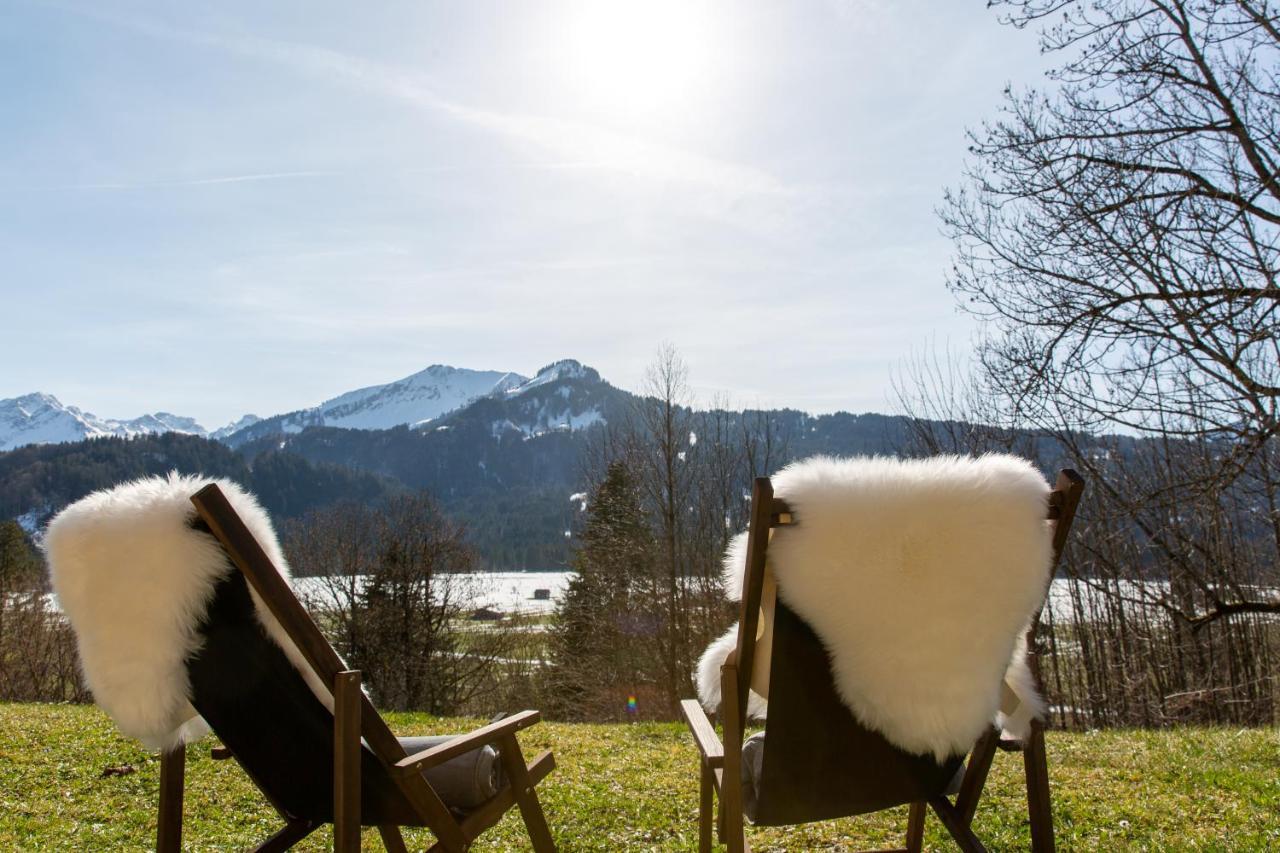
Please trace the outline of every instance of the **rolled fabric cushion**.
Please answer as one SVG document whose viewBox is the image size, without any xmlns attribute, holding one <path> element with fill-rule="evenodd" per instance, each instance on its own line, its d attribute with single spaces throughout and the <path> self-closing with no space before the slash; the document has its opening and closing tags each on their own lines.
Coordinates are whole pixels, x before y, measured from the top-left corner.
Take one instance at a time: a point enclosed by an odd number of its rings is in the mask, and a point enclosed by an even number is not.
<svg viewBox="0 0 1280 853">
<path fill-rule="evenodd" d="M 756 782 L 763 777 L 763 761 L 765 742 L 765 731 L 760 731 L 744 740 L 740 774 L 742 783 L 743 801 L 743 812 L 747 819 L 754 823 L 756 818 L 758 803 Z"/>
<path fill-rule="evenodd" d="M 497 751 L 492 746 L 486 745 L 424 771 L 425 778 L 448 808 L 458 811 L 467 811 L 477 807 L 496 794 L 503 784 L 501 765 Z M 446 743 L 459 735 L 445 735 L 424 737 L 404 737 L 397 739 L 409 755 Z"/>
</svg>

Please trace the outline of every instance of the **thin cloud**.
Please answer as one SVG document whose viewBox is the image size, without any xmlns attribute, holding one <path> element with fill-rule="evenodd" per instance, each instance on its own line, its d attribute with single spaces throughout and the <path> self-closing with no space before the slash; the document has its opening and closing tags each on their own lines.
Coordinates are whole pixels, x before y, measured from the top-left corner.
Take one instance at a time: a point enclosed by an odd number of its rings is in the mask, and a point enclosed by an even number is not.
<svg viewBox="0 0 1280 853">
<path fill-rule="evenodd" d="M 178 28 L 144 17 L 112 15 L 77 6 L 58 6 L 63 9 L 158 38 L 213 47 L 272 62 L 306 74 L 327 77 L 380 96 L 398 99 L 425 111 L 447 116 L 472 127 L 547 151 L 566 162 L 559 167 L 611 170 L 658 182 L 679 182 L 710 189 L 732 197 L 791 194 L 787 186 L 773 175 L 753 167 L 714 158 L 574 120 L 527 114 L 498 112 L 458 102 L 440 94 L 427 77 L 415 71 L 316 46 L 254 37 L 229 37 Z"/>
<path fill-rule="evenodd" d="M 64 185 L 65 186 L 27 188 L 27 191 L 123 190 L 122 191 L 206 186 L 267 181 L 340 176 L 339 172 L 311 171 L 294 171 L 290 172 L 259 173 L 170 181 L 122 182 L 110 182 Z"/>
</svg>

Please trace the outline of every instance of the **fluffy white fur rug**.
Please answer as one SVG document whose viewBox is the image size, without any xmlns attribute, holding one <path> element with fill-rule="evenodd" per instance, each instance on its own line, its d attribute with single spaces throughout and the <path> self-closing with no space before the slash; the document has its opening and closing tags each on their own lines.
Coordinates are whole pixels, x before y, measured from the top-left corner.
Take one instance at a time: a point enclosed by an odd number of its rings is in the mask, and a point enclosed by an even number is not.
<svg viewBox="0 0 1280 853">
<path fill-rule="evenodd" d="M 782 600 L 813 627 L 830 652 L 838 693 L 858 718 L 895 744 L 914 753 L 931 753 L 940 758 L 966 751 L 997 718 L 1012 735 L 1024 736 L 1031 718 L 1045 711 L 1025 661 L 1024 633 L 1046 592 L 1052 555 L 1052 528 L 1045 518 L 1050 487 L 1028 461 L 1004 454 L 978 458 L 942 457 L 915 460 L 816 457 L 790 465 L 773 478 L 775 495 L 789 503 L 798 523 L 775 529 L 767 555 Z M 736 626 L 709 647 L 699 664 L 699 695 L 708 709 L 720 705 L 720 665 L 736 643 Z M 746 533 L 734 539 L 725 557 L 726 594 L 739 601 L 745 568 Z M 999 718 L 1003 679 L 1022 702 L 1019 711 L 1007 719 Z M 763 712 L 763 700 L 753 695 L 753 712 Z"/>
<path fill-rule="evenodd" d="M 203 736 L 209 730 L 192 706 L 185 661 L 199 646 L 197 630 L 218 581 L 234 569 L 217 540 L 188 526 L 196 513 L 189 497 L 209 482 L 216 482 L 272 561 L 288 579 L 288 568 L 268 516 L 253 497 L 233 482 L 176 474 L 142 479 L 93 493 L 63 510 L 50 522 L 45 539 L 53 588 L 62 609 L 76 633 L 82 669 L 96 701 L 113 718 L 121 730 L 152 748 L 168 749 Z M 332 709 L 332 695 L 251 588 L 258 617 L 269 636 L 283 649 L 320 700 Z"/>
</svg>

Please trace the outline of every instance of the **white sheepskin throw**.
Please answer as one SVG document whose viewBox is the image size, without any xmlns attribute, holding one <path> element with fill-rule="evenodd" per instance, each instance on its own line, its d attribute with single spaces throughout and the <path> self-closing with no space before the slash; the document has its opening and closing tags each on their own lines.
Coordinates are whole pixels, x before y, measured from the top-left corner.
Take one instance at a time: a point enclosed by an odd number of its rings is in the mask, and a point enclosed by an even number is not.
<svg viewBox="0 0 1280 853">
<path fill-rule="evenodd" d="M 1028 461 L 1012 456 L 991 454 L 978 458 L 952 456 L 918 459 L 816 457 L 792 464 L 773 477 L 775 496 L 788 502 L 797 523 L 774 529 L 767 556 L 781 600 L 812 626 L 830 653 L 837 692 L 859 720 L 907 751 L 944 757 L 965 753 L 996 719 L 1014 736 L 1024 736 L 1032 716 L 1042 716 L 1044 709 L 1025 661 L 1024 634 L 1046 593 L 1052 558 L 1052 527 L 1046 520 L 1049 485 Z M 711 709 L 720 703 L 720 665 L 735 643 L 737 626 L 708 649 L 699 665 L 699 698 Z M 724 579 L 728 596 L 739 601 L 745 570 L 746 534 L 741 534 L 727 550 Z M 1022 703 L 1007 720 L 999 715 L 1005 680 Z"/>
<path fill-rule="evenodd" d="M 189 498 L 209 482 L 216 482 L 276 567 L 288 578 L 288 568 L 269 519 L 254 497 L 230 481 L 174 474 L 145 478 L 91 494 L 61 511 L 48 525 L 45 543 L 54 594 L 76 634 L 82 670 L 95 699 L 124 732 L 152 748 L 170 749 L 203 736 L 209 730 L 192 706 L 185 661 L 199 647 L 198 629 L 218 581 L 235 569 L 214 537 L 188 526 L 197 513 Z M 332 709 L 332 695 L 250 587 L 261 625 L 305 677 L 314 694 Z"/>
</svg>

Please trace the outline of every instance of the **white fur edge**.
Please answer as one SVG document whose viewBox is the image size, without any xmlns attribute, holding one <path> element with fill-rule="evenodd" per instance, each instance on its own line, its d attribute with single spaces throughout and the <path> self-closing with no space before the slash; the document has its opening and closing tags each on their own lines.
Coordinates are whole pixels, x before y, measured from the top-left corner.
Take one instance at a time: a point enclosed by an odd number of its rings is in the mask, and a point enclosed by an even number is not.
<svg viewBox="0 0 1280 853">
<path fill-rule="evenodd" d="M 804 503 L 831 497 L 820 493 L 845 478 L 864 478 L 891 489 L 898 485 L 895 480 L 908 481 L 937 474 L 944 480 L 958 477 L 988 486 L 1001 484 L 1028 497 L 1039 491 L 1047 496 L 1050 487 L 1025 459 L 1003 454 L 988 454 L 979 458 L 948 456 L 914 460 L 860 457 L 847 459 L 815 457 L 788 466 L 774 478 L 775 495 L 788 501 L 802 518 Z M 1022 739 L 1029 733 L 1031 719 L 1043 719 L 1046 709 L 1026 661 L 1025 627 L 1016 636 L 1003 679 L 1019 700 L 1018 708 L 1009 716 L 999 711 L 995 693 L 991 693 L 989 719 L 1001 726 L 1007 736 Z M 720 705 L 720 668 L 728 654 L 736 647 L 737 623 L 727 633 L 709 646 L 698 663 L 697 686 L 700 702 L 711 712 Z M 898 744 L 914 751 L 931 751 L 940 758 L 968 747 L 961 744 L 973 742 L 966 733 L 949 739 L 934 736 L 926 743 L 895 728 L 895 721 L 879 721 L 888 725 L 875 726 Z M 723 581 L 728 599 L 739 602 L 745 573 L 747 532 L 734 536 L 725 551 Z M 1029 566 L 1024 585 L 1042 594 L 1048 579 L 1048 526 L 1044 526 L 1043 566 Z M 751 693 L 749 714 L 762 717 L 766 714 L 767 701 Z M 784 578 L 775 571 L 780 594 L 790 602 Z M 856 702 L 849 702 L 852 710 L 863 719 Z M 801 607 L 796 608 L 800 615 L 808 618 Z"/>
<path fill-rule="evenodd" d="M 738 627 L 736 622 L 725 634 L 709 645 L 699 660 L 697 674 L 699 699 L 705 708 L 713 712 L 719 707 L 721 700 L 721 668 L 728 655 L 736 648 Z M 751 689 L 748 698 L 748 717 L 754 719 L 765 719 L 767 715 L 767 701 Z"/>
<path fill-rule="evenodd" d="M 268 516 L 252 495 L 232 481 L 174 473 L 164 477 L 147 477 L 93 493 L 62 510 L 48 525 L 44 541 L 54 593 L 76 634 L 82 671 L 96 702 L 114 719 L 121 731 L 152 748 L 170 749 L 202 737 L 209 729 L 191 706 L 185 661 L 198 647 L 197 629 L 219 579 L 234 570 L 218 542 L 187 524 L 196 514 L 189 497 L 208 483 L 216 482 L 260 545 L 288 582 L 289 569 Z M 258 618 L 269 637 L 283 650 L 315 695 L 332 710 L 332 695 L 255 592 L 250 588 Z"/>
</svg>

